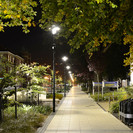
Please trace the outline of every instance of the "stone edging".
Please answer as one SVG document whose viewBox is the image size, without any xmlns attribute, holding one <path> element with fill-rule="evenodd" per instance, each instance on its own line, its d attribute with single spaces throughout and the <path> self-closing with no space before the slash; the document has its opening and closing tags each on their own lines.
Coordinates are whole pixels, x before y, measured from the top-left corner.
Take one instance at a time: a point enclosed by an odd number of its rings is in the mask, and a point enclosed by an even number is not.
<svg viewBox="0 0 133 133">
<path fill-rule="evenodd" d="M 43 121 L 42 127 L 39 127 L 36 132 L 37 133 L 44 133 L 46 130 L 51 121 L 56 114 L 56 113 L 61 105 L 65 98 L 64 96 L 56 108 L 55 112 L 51 112 L 50 114 L 44 122 Z"/>
</svg>

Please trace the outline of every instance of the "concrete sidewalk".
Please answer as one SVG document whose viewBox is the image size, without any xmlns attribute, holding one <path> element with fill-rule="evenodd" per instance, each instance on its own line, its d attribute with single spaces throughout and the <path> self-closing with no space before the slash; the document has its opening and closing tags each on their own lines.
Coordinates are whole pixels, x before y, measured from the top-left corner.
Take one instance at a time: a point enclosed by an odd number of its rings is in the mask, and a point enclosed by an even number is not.
<svg viewBox="0 0 133 133">
<path fill-rule="evenodd" d="M 81 91 L 80 88 L 81 87 L 73 87 L 61 105 L 51 121 L 45 131 L 44 129 L 42 133 L 131 133 L 132 131 L 125 125 L 113 116 L 107 112 L 106 112 L 97 105 L 96 102 L 94 102 L 92 98 L 88 97 L 88 95 Z"/>
</svg>

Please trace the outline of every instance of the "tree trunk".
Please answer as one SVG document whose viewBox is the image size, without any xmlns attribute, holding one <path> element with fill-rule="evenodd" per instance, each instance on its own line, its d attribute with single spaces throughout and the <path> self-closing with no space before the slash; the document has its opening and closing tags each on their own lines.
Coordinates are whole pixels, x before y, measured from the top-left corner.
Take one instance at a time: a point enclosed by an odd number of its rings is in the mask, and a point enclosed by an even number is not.
<svg viewBox="0 0 133 133">
<path fill-rule="evenodd" d="M 99 93 L 100 89 L 99 78 L 99 74 L 96 72 L 95 72 L 97 76 L 98 88 L 98 103 L 99 101 Z"/>
</svg>

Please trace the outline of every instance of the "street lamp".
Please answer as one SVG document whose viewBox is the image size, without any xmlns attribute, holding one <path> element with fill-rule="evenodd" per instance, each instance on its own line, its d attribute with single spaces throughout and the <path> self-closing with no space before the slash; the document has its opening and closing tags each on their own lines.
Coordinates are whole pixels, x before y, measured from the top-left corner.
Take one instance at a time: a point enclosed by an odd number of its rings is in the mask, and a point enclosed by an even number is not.
<svg viewBox="0 0 133 133">
<path fill-rule="evenodd" d="M 64 66 L 64 97 L 66 97 L 66 72 L 65 74 L 66 70 L 65 65 Z M 69 57 L 65 56 L 61 58 L 63 59 L 62 60 L 65 62 L 69 59 L 67 58 Z"/>
<path fill-rule="evenodd" d="M 66 69 L 69 70 L 70 68 L 70 66 L 66 66 Z"/>
<path fill-rule="evenodd" d="M 54 36 L 60 29 L 58 26 L 54 25 L 53 24 L 51 28 L 48 29 L 51 30 L 51 31 Z"/>
<path fill-rule="evenodd" d="M 69 74 L 71 74 L 71 71 L 68 71 Z"/>
<path fill-rule="evenodd" d="M 58 26 L 54 25 L 51 26 L 53 27 L 49 28 L 51 31 L 53 35 L 53 43 L 52 47 L 53 53 L 53 112 L 55 112 L 55 47 L 54 36 L 60 29 Z"/>
<path fill-rule="evenodd" d="M 63 55 L 62 59 L 65 63 L 68 59 L 68 57 L 64 56 Z"/>
</svg>

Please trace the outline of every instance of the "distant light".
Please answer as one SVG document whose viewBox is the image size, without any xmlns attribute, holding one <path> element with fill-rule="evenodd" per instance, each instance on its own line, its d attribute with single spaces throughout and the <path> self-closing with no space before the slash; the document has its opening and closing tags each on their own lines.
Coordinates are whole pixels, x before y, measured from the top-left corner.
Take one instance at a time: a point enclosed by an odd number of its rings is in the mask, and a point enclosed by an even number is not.
<svg viewBox="0 0 133 133">
<path fill-rule="evenodd" d="M 70 68 L 70 66 L 66 66 L 66 69 L 69 70 Z"/>
<path fill-rule="evenodd" d="M 71 71 L 67 72 L 70 74 L 71 74 Z"/>
<path fill-rule="evenodd" d="M 73 83 L 74 81 L 72 74 L 70 74 L 70 77 L 72 81 Z"/>
<path fill-rule="evenodd" d="M 45 75 L 44 79 L 47 80 L 50 78 L 46 76 Z"/>
<path fill-rule="evenodd" d="M 68 58 L 69 57 L 65 56 L 61 58 L 63 59 L 62 60 L 66 62 L 68 59 Z"/>
</svg>

